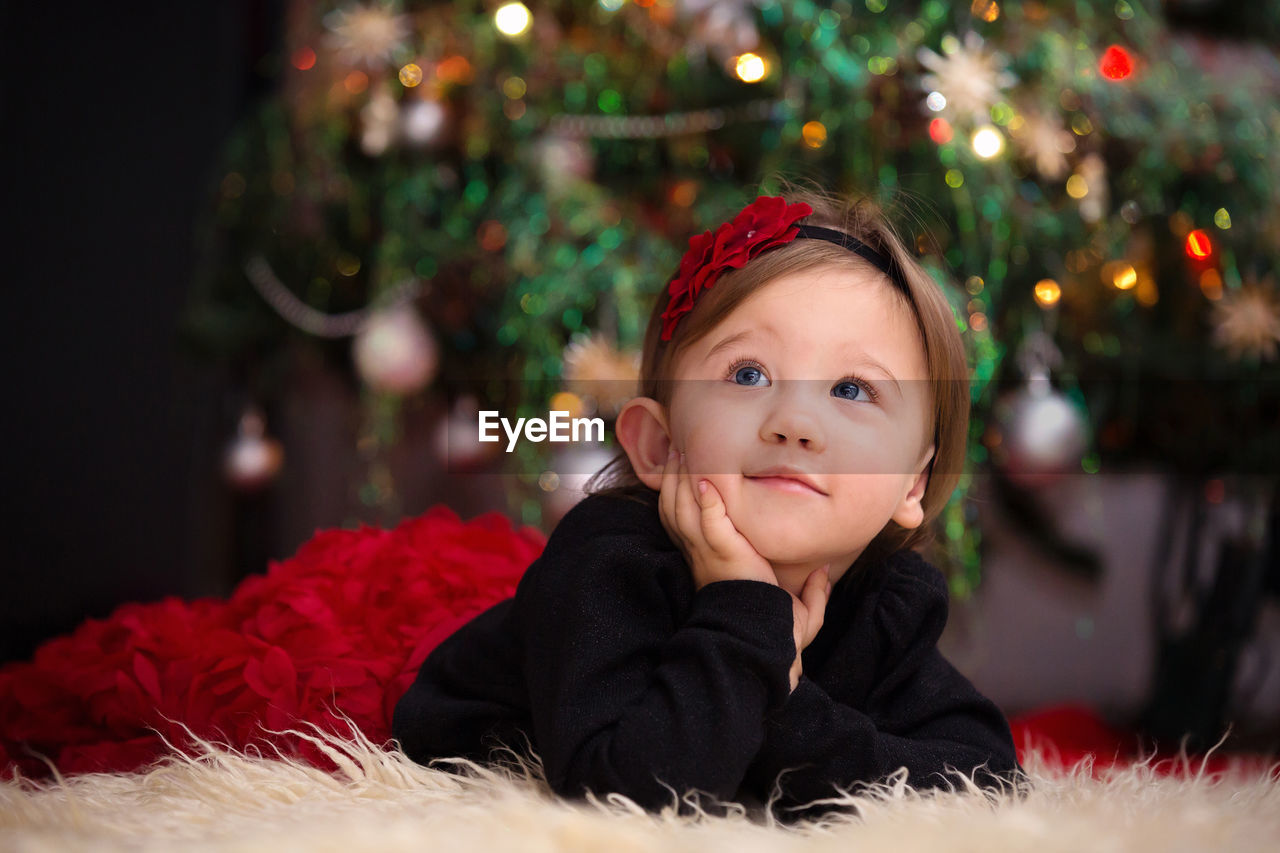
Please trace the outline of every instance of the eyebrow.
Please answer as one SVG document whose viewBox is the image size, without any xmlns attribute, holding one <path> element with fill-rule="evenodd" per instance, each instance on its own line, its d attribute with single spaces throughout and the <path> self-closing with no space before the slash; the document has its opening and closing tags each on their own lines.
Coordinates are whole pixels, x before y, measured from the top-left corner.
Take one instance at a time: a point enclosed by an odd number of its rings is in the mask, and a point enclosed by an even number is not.
<svg viewBox="0 0 1280 853">
<path fill-rule="evenodd" d="M 860 359 L 866 364 L 877 369 L 885 374 L 892 383 L 899 397 L 903 396 L 902 390 L 898 381 L 887 368 L 864 352 L 856 350 L 847 350 L 848 355 L 853 358 Z M 750 337 L 753 330 L 748 328 L 721 340 L 708 351 L 707 358 L 709 359 L 726 349 Z M 777 337 L 771 326 L 763 325 L 761 329 L 772 337 Z"/>
</svg>

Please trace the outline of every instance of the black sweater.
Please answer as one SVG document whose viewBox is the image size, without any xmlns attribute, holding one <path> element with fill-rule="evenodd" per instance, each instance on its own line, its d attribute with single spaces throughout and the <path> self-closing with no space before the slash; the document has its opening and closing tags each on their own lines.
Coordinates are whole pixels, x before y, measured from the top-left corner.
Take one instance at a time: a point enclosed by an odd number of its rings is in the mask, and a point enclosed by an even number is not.
<svg viewBox="0 0 1280 853">
<path fill-rule="evenodd" d="M 807 814 L 796 807 L 862 782 L 882 780 L 904 765 L 913 787 L 964 786 L 947 766 L 969 775 L 990 788 L 1020 769 L 1007 720 L 935 647 L 948 615 L 947 588 L 940 571 L 907 549 L 843 577 L 834 585 L 821 630 L 803 654 L 803 676 L 791 692 L 789 672 L 795 656 L 790 595 L 779 586 L 752 580 L 719 581 L 695 590 L 690 570 L 660 522 L 655 496 L 647 504 L 610 496 L 588 496 L 565 514 L 511 597 L 480 614 L 433 649 L 395 710 L 392 731 L 407 755 L 419 763 L 453 755 L 488 761 L 493 746 L 531 747 L 540 755 L 551 788 L 565 797 L 621 792 L 647 809 L 658 810 L 693 788 L 722 800 L 758 805 L 773 795 L 781 817 Z"/>
</svg>

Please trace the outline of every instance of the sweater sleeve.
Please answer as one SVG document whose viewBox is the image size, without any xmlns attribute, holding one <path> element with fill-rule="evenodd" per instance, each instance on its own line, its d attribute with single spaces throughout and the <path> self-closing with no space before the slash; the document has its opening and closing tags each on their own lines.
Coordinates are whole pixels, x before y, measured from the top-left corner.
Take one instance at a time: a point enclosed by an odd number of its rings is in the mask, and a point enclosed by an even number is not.
<svg viewBox="0 0 1280 853">
<path fill-rule="evenodd" d="M 835 700 L 824 687 L 804 674 L 783 707 L 766 720 L 765 741 L 750 772 L 766 799 L 772 794 L 784 811 L 808 813 L 802 806 L 859 786 L 855 783 L 883 781 L 905 766 L 907 784 L 917 788 L 965 786 L 950 770 L 956 769 L 985 787 L 1001 787 L 1019 767 L 1009 725 L 1002 712 L 945 659 L 936 645 L 947 619 L 947 589 L 941 573 L 922 559 L 890 577 L 882 589 L 873 617 L 873 656 L 860 657 L 864 661 L 876 661 L 876 680 L 861 709 Z"/>
<path fill-rule="evenodd" d="M 534 737 L 551 788 L 563 796 L 620 792 L 648 810 L 660 809 L 691 790 L 706 792 L 723 801 L 732 801 L 762 741 L 764 714 L 781 708 L 790 690 L 789 669 L 795 654 L 790 596 L 782 588 L 753 580 L 712 582 L 694 593 L 686 616 L 675 615 L 651 550 L 629 537 L 611 537 L 582 546 L 547 564 L 536 578 L 526 578 L 526 613 L 533 622 L 526 627 L 525 667 Z"/>
</svg>

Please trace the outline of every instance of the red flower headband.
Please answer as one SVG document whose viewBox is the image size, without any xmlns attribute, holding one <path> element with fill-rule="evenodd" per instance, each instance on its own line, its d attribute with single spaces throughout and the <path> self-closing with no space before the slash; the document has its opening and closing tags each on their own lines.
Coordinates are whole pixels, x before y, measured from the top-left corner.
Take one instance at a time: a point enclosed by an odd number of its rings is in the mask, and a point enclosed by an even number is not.
<svg viewBox="0 0 1280 853">
<path fill-rule="evenodd" d="M 669 284 L 669 303 L 663 314 L 662 341 L 670 340 L 680 318 L 691 310 L 698 295 L 711 286 L 726 269 L 740 269 L 750 260 L 771 249 L 801 237 L 823 239 L 850 249 L 873 263 L 890 277 L 898 287 L 909 295 L 910 291 L 900 271 L 887 257 L 846 233 L 816 226 L 795 224 L 813 213 L 811 206 L 804 202 L 788 205 L 783 197 L 759 196 L 731 221 L 723 224 L 713 233 L 708 231 L 690 238 L 689 247 L 681 261 L 679 271 Z"/>
<path fill-rule="evenodd" d="M 783 198 L 760 196 L 740 212 L 732 221 L 723 224 L 713 233 L 708 231 L 690 238 L 689 248 L 682 259 L 678 273 L 669 285 L 670 300 L 663 316 L 662 340 L 669 340 L 680 317 L 692 309 L 695 299 L 702 290 L 709 289 L 724 270 L 741 268 L 751 259 L 770 248 L 790 242 L 798 233 L 794 222 L 814 212 L 807 203 L 787 204 Z"/>
</svg>

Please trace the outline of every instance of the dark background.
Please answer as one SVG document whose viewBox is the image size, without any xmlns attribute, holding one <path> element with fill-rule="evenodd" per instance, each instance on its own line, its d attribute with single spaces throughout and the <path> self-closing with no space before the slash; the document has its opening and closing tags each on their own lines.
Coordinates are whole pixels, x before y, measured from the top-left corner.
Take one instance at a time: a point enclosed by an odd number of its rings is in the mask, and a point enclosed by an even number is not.
<svg viewBox="0 0 1280 853">
<path fill-rule="evenodd" d="M 281 30 L 280 3 L 258 1 L 103 4 L 7 3 L 0 12 L 5 198 L 7 397 L 4 482 L 8 493 L 0 551 L 0 660 L 28 658 L 40 639 L 70 630 L 87 616 L 105 616 L 122 601 L 225 593 L 240 561 L 264 566 L 252 532 L 229 530 L 237 516 L 254 519 L 252 501 L 239 506 L 220 480 L 217 455 L 236 421 L 218 367 L 184 362 L 177 353 L 177 328 L 198 254 L 195 226 L 210 208 L 219 154 L 238 116 L 270 87 L 269 53 Z"/>
</svg>

